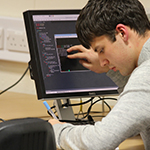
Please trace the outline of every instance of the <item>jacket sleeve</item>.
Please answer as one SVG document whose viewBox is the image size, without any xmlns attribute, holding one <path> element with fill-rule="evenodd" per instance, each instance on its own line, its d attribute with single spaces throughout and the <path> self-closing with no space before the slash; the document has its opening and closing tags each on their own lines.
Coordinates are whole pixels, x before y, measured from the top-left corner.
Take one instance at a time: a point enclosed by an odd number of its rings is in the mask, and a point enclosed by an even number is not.
<svg viewBox="0 0 150 150">
<path fill-rule="evenodd" d="M 63 124 L 55 124 L 53 127 L 54 129 L 57 146 L 59 149 L 72 150 L 110 150 L 114 149 L 119 146 L 119 144 L 128 138 L 136 135 L 140 133 L 144 130 L 149 127 L 150 123 L 150 108 L 149 110 L 150 102 L 149 98 L 150 96 L 150 77 L 149 79 L 150 69 L 145 68 L 137 70 L 130 78 L 127 83 L 121 85 L 122 88 L 126 84 L 125 88 L 118 98 L 118 102 L 107 116 L 102 119 L 102 121 L 98 121 L 93 125 L 75 126 L 67 123 L 62 125 Z M 117 79 L 120 80 L 120 78 Z"/>
</svg>

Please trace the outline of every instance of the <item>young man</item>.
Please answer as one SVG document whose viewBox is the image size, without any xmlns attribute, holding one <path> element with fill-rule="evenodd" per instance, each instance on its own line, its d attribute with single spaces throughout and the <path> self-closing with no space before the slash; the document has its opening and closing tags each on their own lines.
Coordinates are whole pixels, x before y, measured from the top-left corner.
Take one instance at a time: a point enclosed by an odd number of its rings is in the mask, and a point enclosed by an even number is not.
<svg viewBox="0 0 150 150">
<path fill-rule="evenodd" d="M 144 144 L 146 150 L 150 150 L 150 76 L 150 24 L 142 5 L 138 0 L 90 0 L 82 10 L 78 19 L 76 27 L 78 36 L 80 41 L 83 46 L 80 45 L 69 48 L 68 53 L 76 49 L 80 52 L 74 55 L 70 55 L 67 57 L 71 59 L 76 58 L 81 58 L 80 63 L 89 69 L 98 73 L 107 72 L 107 74 L 119 87 L 120 96 L 117 103 L 110 113 L 101 121 L 96 122 L 95 125 L 81 126 L 74 126 L 67 123 L 63 124 L 55 120 L 48 121 L 53 125 L 56 137 L 57 147 L 68 150 L 113 150 L 122 142 L 128 138 L 140 134 L 143 140 Z"/>
</svg>

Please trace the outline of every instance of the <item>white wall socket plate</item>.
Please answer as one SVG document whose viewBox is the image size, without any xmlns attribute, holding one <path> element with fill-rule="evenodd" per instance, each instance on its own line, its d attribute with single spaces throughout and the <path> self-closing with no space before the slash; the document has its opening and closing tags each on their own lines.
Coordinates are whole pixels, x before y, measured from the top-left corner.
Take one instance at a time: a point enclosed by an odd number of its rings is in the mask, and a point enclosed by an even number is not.
<svg viewBox="0 0 150 150">
<path fill-rule="evenodd" d="M 0 16 L 0 60 L 14 61 L 18 62 L 22 62 L 26 63 L 30 61 L 30 58 L 28 46 L 25 29 L 24 23 L 23 19 L 19 18 L 15 18 L 5 17 Z"/>
<path fill-rule="evenodd" d="M 22 52 L 28 52 L 26 37 L 24 32 L 23 31 L 11 30 L 8 29 L 6 32 L 7 32 L 6 47 L 8 50 Z"/>
</svg>

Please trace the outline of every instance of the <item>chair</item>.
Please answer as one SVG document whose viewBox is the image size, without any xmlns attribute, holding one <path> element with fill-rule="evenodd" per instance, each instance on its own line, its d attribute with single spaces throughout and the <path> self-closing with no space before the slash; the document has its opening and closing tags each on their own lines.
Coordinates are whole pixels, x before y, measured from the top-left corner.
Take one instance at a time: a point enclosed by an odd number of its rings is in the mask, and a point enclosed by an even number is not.
<svg viewBox="0 0 150 150">
<path fill-rule="evenodd" d="M 0 123 L 0 150 L 56 150 L 55 138 L 53 130 L 52 125 L 46 121 L 36 118 L 24 118 L 22 119 L 15 119 L 7 121 Z"/>
</svg>

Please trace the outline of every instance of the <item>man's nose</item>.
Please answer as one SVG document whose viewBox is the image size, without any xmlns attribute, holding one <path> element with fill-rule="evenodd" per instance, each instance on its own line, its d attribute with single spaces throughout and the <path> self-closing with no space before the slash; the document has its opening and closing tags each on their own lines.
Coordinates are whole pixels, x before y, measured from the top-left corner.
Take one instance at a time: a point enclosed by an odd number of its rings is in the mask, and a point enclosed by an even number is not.
<svg viewBox="0 0 150 150">
<path fill-rule="evenodd" d="M 101 67 L 106 67 L 109 63 L 109 61 L 105 58 L 103 58 L 99 57 L 99 59 Z"/>
</svg>

